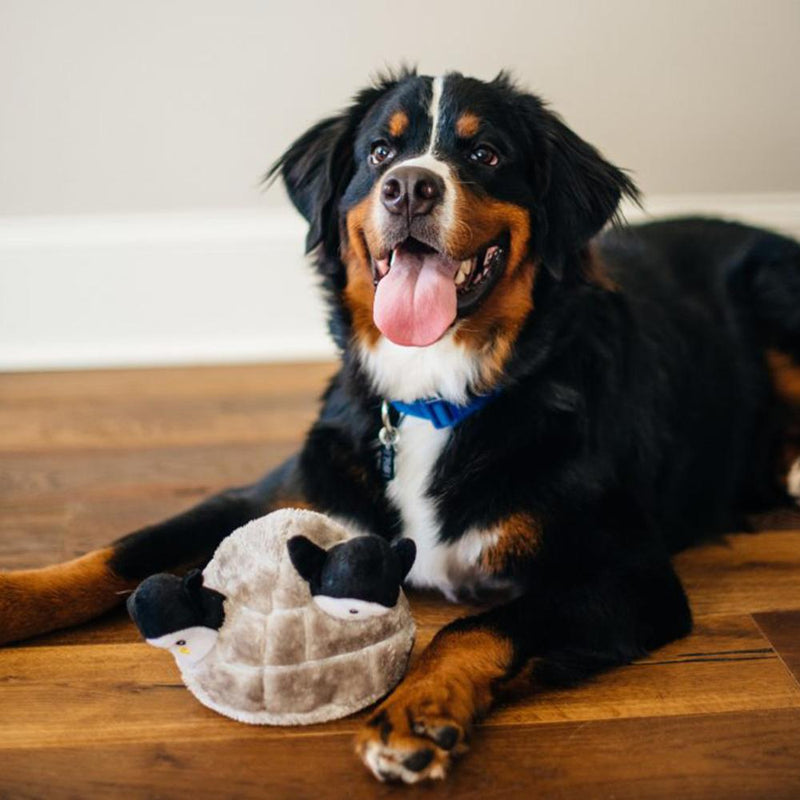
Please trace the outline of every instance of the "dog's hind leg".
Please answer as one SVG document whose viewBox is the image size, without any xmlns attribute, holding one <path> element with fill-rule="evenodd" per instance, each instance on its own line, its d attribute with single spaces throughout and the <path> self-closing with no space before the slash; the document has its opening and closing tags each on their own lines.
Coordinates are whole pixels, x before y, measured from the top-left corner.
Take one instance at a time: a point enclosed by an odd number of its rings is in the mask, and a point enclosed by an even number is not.
<svg viewBox="0 0 800 800">
<path fill-rule="evenodd" d="M 762 345 L 769 350 L 784 353 L 795 363 L 800 364 L 800 244 L 790 238 L 767 232 L 762 232 L 751 245 L 744 259 L 745 286 L 748 296 L 747 301 L 752 311 Z"/>
<path fill-rule="evenodd" d="M 790 238 L 767 232 L 758 232 L 744 257 L 739 273 L 745 279 L 741 284 L 741 307 L 748 310 L 757 342 L 763 353 L 771 390 L 773 404 L 766 416 L 770 431 L 768 456 L 780 487 L 796 500 L 800 497 L 800 244 Z"/>
<path fill-rule="evenodd" d="M 795 502 L 800 502 L 800 358 L 796 361 L 788 353 L 769 349 L 766 354 L 766 362 L 773 394 L 774 407 L 771 411 L 770 416 L 776 429 L 775 453 L 773 459 L 778 483 Z"/>
<path fill-rule="evenodd" d="M 157 572 L 183 569 L 206 562 L 224 537 L 250 520 L 280 507 L 306 505 L 299 489 L 296 459 L 291 459 L 254 485 L 225 491 L 208 499 L 186 512 L 123 537 L 109 546 L 67 562 L 40 569 L 0 573 L 0 644 L 85 622 L 118 605 L 142 579 Z"/>
</svg>

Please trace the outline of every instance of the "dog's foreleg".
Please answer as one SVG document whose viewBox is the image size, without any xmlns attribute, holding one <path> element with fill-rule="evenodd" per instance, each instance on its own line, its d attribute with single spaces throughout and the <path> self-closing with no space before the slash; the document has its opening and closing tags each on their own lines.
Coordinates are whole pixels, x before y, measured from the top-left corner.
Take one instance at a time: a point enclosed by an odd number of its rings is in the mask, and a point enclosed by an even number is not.
<svg viewBox="0 0 800 800">
<path fill-rule="evenodd" d="M 492 627 L 451 625 L 440 631 L 403 681 L 389 698 L 380 706 L 357 736 L 355 751 L 379 780 L 401 780 L 410 783 L 426 778 L 445 778 L 452 758 L 466 749 L 466 741 L 473 722 L 491 707 L 497 689 L 515 673 L 518 657 L 513 640 Z"/>
<path fill-rule="evenodd" d="M 379 780 L 400 780 L 410 783 L 429 778 L 444 778 L 454 756 L 464 751 L 473 723 L 489 710 L 498 693 L 516 677 L 537 687 L 576 683 L 600 671 L 630 661 L 651 649 L 689 632 L 691 617 L 683 590 L 667 560 L 650 566 L 639 564 L 626 571 L 615 565 L 570 586 L 568 574 L 543 581 L 533 592 L 483 614 L 458 620 L 441 630 L 397 689 L 371 716 L 356 737 L 356 752 Z"/>
</svg>

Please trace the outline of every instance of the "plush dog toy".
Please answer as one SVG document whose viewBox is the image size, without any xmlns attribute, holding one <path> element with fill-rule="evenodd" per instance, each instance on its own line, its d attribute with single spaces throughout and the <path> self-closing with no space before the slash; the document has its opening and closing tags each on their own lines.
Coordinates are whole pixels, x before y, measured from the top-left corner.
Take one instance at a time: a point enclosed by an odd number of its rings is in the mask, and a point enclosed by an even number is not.
<svg viewBox="0 0 800 800">
<path fill-rule="evenodd" d="M 322 514 L 288 508 L 253 521 L 226 537 L 203 572 L 196 570 L 182 578 L 164 573 L 146 579 L 128 599 L 128 611 L 148 643 L 173 652 L 185 683 L 204 705 L 240 721 L 255 724 L 306 724 L 342 717 L 369 705 L 388 693 L 403 675 L 413 643 L 414 627 L 407 600 L 399 587 L 414 562 L 415 544 L 406 538 L 392 545 L 376 536 L 352 536 L 345 528 Z"/>
</svg>

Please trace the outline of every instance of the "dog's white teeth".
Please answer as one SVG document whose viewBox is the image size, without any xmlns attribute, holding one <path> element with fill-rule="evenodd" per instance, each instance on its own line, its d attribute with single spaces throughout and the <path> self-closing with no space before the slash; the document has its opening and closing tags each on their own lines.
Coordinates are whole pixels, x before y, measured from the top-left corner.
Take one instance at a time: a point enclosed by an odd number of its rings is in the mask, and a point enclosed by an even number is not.
<svg viewBox="0 0 800 800">
<path fill-rule="evenodd" d="M 388 267 L 387 269 L 391 267 L 393 264 L 396 252 L 397 251 L 393 249 L 393 251 L 392 249 L 388 258 Z"/>
<path fill-rule="evenodd" d="M 500 246 L 494 245 L 487 248 L 483 261 L 483 265 L 485 266 L 489 265 L 492 261 L 495 255 L 500 250 Z"/>
<path fill-rule="evenodd" d="M 474 262 L 472 258 L 468 260 L 462 261 L 455 278 L 455 282 L 457 286 L 462 286 L 469 276 L 472 270 Z"/>
</svg>

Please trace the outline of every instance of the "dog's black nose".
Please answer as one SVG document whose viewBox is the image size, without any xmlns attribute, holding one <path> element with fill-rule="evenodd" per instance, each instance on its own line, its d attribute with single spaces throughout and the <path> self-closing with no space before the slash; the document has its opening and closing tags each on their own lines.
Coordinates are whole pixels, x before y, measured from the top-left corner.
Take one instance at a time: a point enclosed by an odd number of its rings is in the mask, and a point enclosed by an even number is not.
<svg viewBox="0 0 800 800">
<path fill-rule="evenodd" d="M 382 203 L 389 212 L 395 214 L 406 214 L 411 217 L 429 214 L 440 201 L 444 192 L 444 182 L 437 174 L 424 168 L 400 166 L 391 171 L 385 178 L 381 192 Z"/>
</svg>

